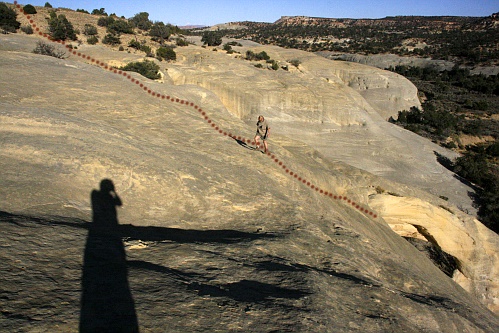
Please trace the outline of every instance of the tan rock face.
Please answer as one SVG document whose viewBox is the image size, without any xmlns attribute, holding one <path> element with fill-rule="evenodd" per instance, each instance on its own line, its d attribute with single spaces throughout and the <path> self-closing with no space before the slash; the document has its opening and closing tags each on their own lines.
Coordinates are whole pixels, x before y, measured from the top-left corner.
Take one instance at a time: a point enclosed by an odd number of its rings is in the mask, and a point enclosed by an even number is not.
<svg viewBox="0 0 499 333">
<path fill-rule="evenodd" d="M 120 257 L 123 291 L 135 301 L 127 301 L 128 308 L 137 315 L 140 331 L 160 331 L 166 327 L 176 331 L 249 331 L 282 330 L 310 332 L 390 331 L 493 332 L 499 323 L 496 315 L 439 270 L 428 259 L 390 229 L 383 216 L 390 216 L 390 210 L 379 204 L 377 220 L 360 208 L 372 210 L 377 186 L 426 202 L 439 199 L 420 189 L 391 181 L 335 160 L 304 143 L 305 124 L 319 127 L 321 119 L 338 127 L 365 119 L 372 133 L 382 133 L 385 128 L 370 117 L 384 121 L 356 91 L 344 85 L 340 78 L 311 80 L 311 73 L 279 71 L 271 81 L 251 79 L 254 75 L 270 76 L 271 70 L 258 70 L 244 60 L 193 46 L 179 50 L 182 62 L 161 66 L 176 84 L 152 82 L 132 73 L 130 79 L 84 62 L 78 57 L 61 60 L 25 52 L 37 39 L 14 35 L 0 36 L 0 245 L 2 315 L 8 319 L 0 322 L 5 331 L 76 331 L 80 322 L 81 273 L 96 273 L 88 263 L 88 254 L 102 246 L 109 253 L 126 253 L 126 261 Z M 119 223 L 112 246 L 97 242 L 90 231 L 92 216 L 90 193 L 102 179 L 111 179 L 124 205 L 117 210 Z M 254 136 L 254 116 L 263 110 L 249 108 L 245 105 L 270 105 L 275 112 L 268 111 L 273 129 L 270 144 L 274 159 L 220 133 L 214 126 L 243 138 Z M 487 234 L 478 226 L 468 232 L 477 244 L 485 244 L 468 253 L 463 249 L 463 275 L 473 291 L 483 287 L 473 270 L 471 257 L 483 258 L 480 248 L 497 251 L 497 236 Z M 80 50 L 104 61 L 123 61 L 132 55 L 87 46 Z M 252 98 L 245 99 L 239 111 L 227 108 L 225 99 L 236 101 L 244 87 Z M 333 110 L 311 97 L 324 101 L 335 97 L 346 104 Z M 287 122 L 289 130 L 298 125 L 301 135 L 285 135 L 276 129 Z M 213 54 L 226 60 L 226 77 L 216 63 L 206 59 Z M 233 90 L 222 95 L 226 82 L 232 83 Z M 168 101 L 147 92 L 147 87 L 156 94 L 169 95 Z M 413 154 L 432 155 L 433 151 L 422 152 L 416 146 Z M 458 223 L 443 216 L 444 226 Z M 335 200 L 318 189 L 343 197 Z M 193 106 L 202 107 L 211 123 Z M 340 92 L 319 91 L 324 86 Z M 298 181 L 289 170 L 307 181 Z M 275 60 L 274 48 L 267 53 Z"/>
<path fill-rule="evenodd" d="M 485 227 L 477 220 L 458 211 L 452 211 L 444 205 L 437 206 L 417 198 L 397 197 L 390 195 L 376 195 L 371 198 L 370 203 L 372 207 L 382 215 L 384 220 L 401 236 L 405 236 L 423 238 L 438 245 L 441 249 L 457 258 L 459 271 L 453 277 L 462 287 L 480 299 L 493 311 L 497 313 L 499 309 L 499 284 L 489 277 L 499 276 L 499 267 L 498 263 L 499 255 L 495 250 L 499 247 L 499 241 L 497 235 Z M 411 227 L 416 229 L 416 235 L 407 232 Z"/>
</svg>

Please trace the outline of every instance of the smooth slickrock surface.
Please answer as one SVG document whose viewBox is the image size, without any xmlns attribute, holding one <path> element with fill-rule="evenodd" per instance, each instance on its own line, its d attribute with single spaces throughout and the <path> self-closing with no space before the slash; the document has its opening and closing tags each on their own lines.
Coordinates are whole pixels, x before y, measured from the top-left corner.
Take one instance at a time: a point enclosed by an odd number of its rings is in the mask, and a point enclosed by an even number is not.
<svg viewBox="0 0 499 333">
<path fill-rule="evenodd" d="M 375 218 L 344 200 L 335 200 L 295 179 L 270 157 L 216 131 L 192 105 L 154 97 L 122 75 L 112 73 L 73 56 L 63 60 L 29 53 L 37 38 L 9 35 L 0 37 L 0 268 L 0 330 L 11 332 L 69 332 L 122 327 L 149 332 L 496 332 L 499 319 L 489 309 L 498 295 L 491 292 L 485 297 L 466 291 L 405 240 L 392 231 L 388 223 L 395 212 L 375 189 L 379 188 L 438 207 L 442 200 L 420 189 L 385 179 L 328 157 L 294 136 L 288 137 L 276 129 L 271 138 L 271 150 L 277 160 L 321 190 L 340 195 L 380 215 Z M 228 73 L 231 65 L 244 83 L 254 76 L 253 65 L 247 65 L 248 75 L 237 65 L 244 60 L 194 46 L 179 50 L 179 63 L 160 65 L 167 76 L 165 83 L 152 82 L 133 73 L 132 77 L 152 90 L 200 106 L 217 126 L 234 135 L 250 139 L 254 133 L 254 123 L 245 121 L 261 110 L 240 111 L 227 107 L 213 72 L 213 90 L 200 83 L 178 81 L 188 70 L 206 75 L 211 65 L 203 59 L 202 68 L 191 62 L 189 53 L 198 52 L 200 57 L 225 57 Z M 92 219 L 91 193 L 103 179 L 111 179 L 123 205 L 117 208 L 117 225 L 101 229 Z M 376 123 L 368 117 L 383 119 L 359 95 L 356 112 L 345 116 L 338 111 L 307 108 L 308 99 L 299 95 L 295 101 L 311 112 L 302 119 L 316 120 L 312 114 L 322 114 L 322 119 L 353 122 L 365 117 L 368 129 Z M 129 61 L 135 55 L 84 46 L 78 50 L 107 63 Z M 345 102 L 357 93 L 332 75 L 330 83 L 324 80 L 324 98 L 334 98 L 336 88 Z M 485 232 L 472 235 L 487 240 L 489 249 L 498 249 L 498 236 Z M 285 101 L 290 91 L 276 89 L 282 96 L 264 102 L 271 106 Z M 477 278 L 470 263 L 463 264 L 463 273 L 468 280 Z M 445 222 L 467 225 L 462 212 Z M 290 85 L 310 81 L 288 72 Z M 263 79 L 262 87 L 276 88 Z M 302 117 L 301 113 L 289 114 L 290 119 Z M 322 85 L 310 80 L 317 90 Z M 227 92 L 228 101 L 235 94 Z M 482 274 L 496 274 L 491 269 Z"/>
</svg>

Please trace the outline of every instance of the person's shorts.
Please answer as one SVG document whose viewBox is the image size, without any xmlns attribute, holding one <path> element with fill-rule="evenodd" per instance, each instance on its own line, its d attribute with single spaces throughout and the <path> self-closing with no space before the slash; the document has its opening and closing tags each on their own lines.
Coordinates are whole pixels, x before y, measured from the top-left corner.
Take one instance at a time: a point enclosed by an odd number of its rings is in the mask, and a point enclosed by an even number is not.
<svg viewBox="0 0 499 333">
<path fill-rule="evenodd" d="M 266 141 L 267 139 L 267 137 L 265 136 L 260 135 L 262 134 L 256 133 L 256 136 L 260 137 L 260 139 L 263 139 L 261 140 Z"/>
</svg>

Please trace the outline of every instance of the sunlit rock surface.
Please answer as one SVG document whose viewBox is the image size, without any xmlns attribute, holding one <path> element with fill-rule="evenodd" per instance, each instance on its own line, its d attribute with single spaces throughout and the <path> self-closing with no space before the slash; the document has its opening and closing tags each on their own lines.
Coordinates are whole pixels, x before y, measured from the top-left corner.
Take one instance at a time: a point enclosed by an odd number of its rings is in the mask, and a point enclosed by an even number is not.
<svg viewBox="0 0 499 333">
<path fill-rule="evenodd" d="M 195 46 L 177 49 L 179 61 L 172 64 L 160 63 L 166 83 L 156 83 L 131 73 L 132 77 L 155 92 L 199 106 L 223 130 L 244 138 L 253 137 L 256 114 L 267 114 L 272 127 L 271 150 L 277 160 L 321 190 L 344 196 L 379 216 L 375 218 L 345 201 L 331 198 L 293 178 L 275 160 L 216 131 L 192 105 L 154 97 L 129 79 L 72 56 L 63 60 L 29 53 L 36 43 L 36 37 L 9 35 L 0 37 L 0 209 L 1 329 L 7 331 L 75 331 L 90 324 L 80 299 L 105 300 L 110 305 L 95 322 L 103 327 L 116 321 L 121 308 L 128 314 L 123 321 L 145 333 L 167 330 L 174 332 L 255 332 L 278 331 L 301 332 L 424 332 L 494 332 L 499 324 L 498 317 L 489 310 L 497 298 L 497 288 L 491 283 L 487 294 L 480 294 L 486 280 L 474 281 L 477 267 L 494 282 L 496 270 L 487 270 L 467 252 L 449 251 L 457 257 L 463 255 L 460 280 L 470 292 L 466 291 L 389 227 L 406 202 L 378 200 L 380 189 L 409 199 L 415 197 L 422 206 L 439 205 L 442 200 L 423 187 L 373 174 L 319 148 L 331 139 L 319 140 L 322 126 L 331 126 L 331 133 L 346 131 L 344 145 L 361 133 L 399 133 L 373 145 L 399 159 L 392 166 L 405 165 L 397 144 L 415 138 L 403 130 L 389 130 L 373 105 L 339 76 L 311 72 L 320 66 L 304 58 L 298 70 L 276 71 L 258 69 L 244 59 Z M 111 179 L 123 205 L 116 208 L 119 225 L 95 233 L 90 195 L 103 179 Z M 497 253 L 498 237 L 477 227 L 465 230 L 474 240 L 475 259 L 484 258 L 481 248 Z M 100 47 L 82 46 L 79 50 L 106 63 L 131 61 L 134 56 Z M 416 160 L 432 160 L 434 146 L 414 145 L 406 154 Z M 448 213 L 434 220 L 445 225 L 464 224 L 470 217 Z M 306 56 L 269 47 L 270 58 L 281 60 Z M 419 210 L 400 223 L 421 225 L 439 237 L 419 220 Z M 456 195 L 448 202 L 449 210 L 456 210 L 462 190 L 456 185 Z M 351 159 L 362 158 L 362 139 L 352 147 Z M 426 169 L 415 161 L 405 169 L 414 166 L 430 178 L 434 162 Z M 116 277 L 101 278 L 110 264 L 119 272 Z M 449 244 L 460 242 L 449 232 Z M 448 174 L 437 168 L 442 180 Z"/>
</svg>

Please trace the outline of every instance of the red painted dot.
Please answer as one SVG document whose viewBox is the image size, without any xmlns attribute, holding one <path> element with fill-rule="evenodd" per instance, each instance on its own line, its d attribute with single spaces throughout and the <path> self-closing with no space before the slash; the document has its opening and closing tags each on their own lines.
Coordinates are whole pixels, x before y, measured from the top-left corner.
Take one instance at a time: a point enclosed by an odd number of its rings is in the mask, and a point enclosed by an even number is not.
<svg viewBox="0 0 499 333">
<path fill-rule="evenodd" d="M 220 128 L 219 133 L 222 134 L 223 134 L 223 132 Z"/>
<path fill-rule="evenodd" d="M 310 182 L 307 182 L 307 186 L 310 186 Z"/>
<path fill-rule="evenodd" d="M 315 187 L 314 185 L 310 185 L 313 190 Z M 308 183 L 307 185 L 309 185 Z"/>
<path fill-rule="evenodd" d="M 296 174 L 294 174 L 294 178 L 298 178 L 298 175 Z"/>
<path fill-rule="evenodd" d="M 377 218 L 377 215 L 375 214 L 372 216 L 375 218 Z"/>
<path fill-rule="evenodd" d="M 142 87 L 140 88 L 144 87 L 144 86 L 141 82 L 139 86 Z"/>
<path fill-rule="evenodd" d="M 169 97 L 167 94 L 166 99 L 170 100 L 170 95 Z"/>
<path fill-rule="evenodd" d="M 320 192 L 321 194 L 325 192 L 321 189 Z"/>
</svg>

